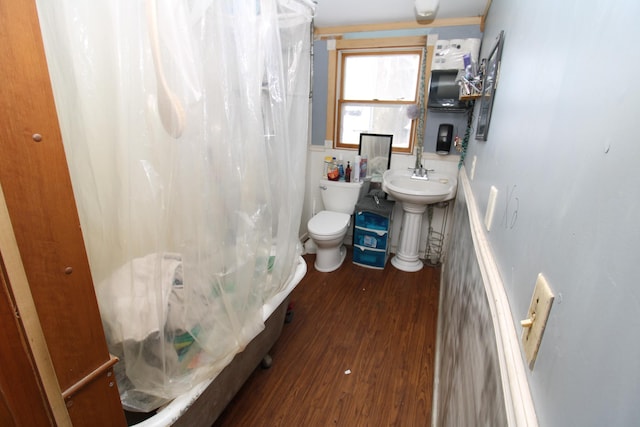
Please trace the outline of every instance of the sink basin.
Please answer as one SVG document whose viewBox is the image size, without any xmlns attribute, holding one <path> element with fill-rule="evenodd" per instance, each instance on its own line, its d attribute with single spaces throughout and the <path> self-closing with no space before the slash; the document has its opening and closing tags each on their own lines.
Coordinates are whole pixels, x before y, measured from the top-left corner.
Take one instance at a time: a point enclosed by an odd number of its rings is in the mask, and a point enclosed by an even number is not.
<svg viewBox="0 0 640 427">
<path fill-rule="evenodd" d="M 455 195 L 457 184 L 457 180 L 455 175 L 449 175 L 437 172 L 428 172 L 428 180 L 411 178 L 413 170 L 387 170 L 383 176 L 383 180 L 382 189 L 396 200 L 405 203 L 410 203 L 418 205 L 426 205 L 452 199 Z"/>
</svg>

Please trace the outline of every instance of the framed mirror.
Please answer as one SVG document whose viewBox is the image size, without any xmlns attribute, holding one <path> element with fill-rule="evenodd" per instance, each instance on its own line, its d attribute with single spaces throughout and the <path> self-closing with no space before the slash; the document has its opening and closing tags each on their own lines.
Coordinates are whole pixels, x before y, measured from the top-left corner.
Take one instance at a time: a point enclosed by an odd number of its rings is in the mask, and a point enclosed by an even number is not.
<svg viewBox="0 0 640 427">
<path fill-rule="evenodd" d="M 504 40 L 504 31 L 501 31 L 497 37 L 496 42 L 489 55 L 486 61 L 486 65 L 481 102 L 476 130 L 475 139 L 486 141 L 491 117 L 495 92 L 498 86 L 502 51 Z"/>
<path fill-rule="evenodd" d="M 358 154 L 363 157 L 367 156 L 367 178 L 374 182 L 381 182 L 383 173 L 390 167 L 392 149 L 393 135 L 389 134 L 379 134 L 361 133 L 360 137 Z"/>
</svg>

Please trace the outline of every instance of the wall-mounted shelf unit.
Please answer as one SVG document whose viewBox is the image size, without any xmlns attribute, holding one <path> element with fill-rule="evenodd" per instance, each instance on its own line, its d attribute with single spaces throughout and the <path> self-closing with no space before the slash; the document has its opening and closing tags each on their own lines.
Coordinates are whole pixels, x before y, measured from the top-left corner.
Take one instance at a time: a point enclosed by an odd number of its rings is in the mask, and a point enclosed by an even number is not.
<svg viewBox="0 0 640 427">
<path fill-rule="evenodd" d="M 462 101 L 470 101 L 478 99 L 482 96 L 482 80 L 478 79 L 468 80 L 465 76 L 465 70 L 459 70 L 456 79 L 457 82 L 459 82 L 459 99 Z"/>
</svg>

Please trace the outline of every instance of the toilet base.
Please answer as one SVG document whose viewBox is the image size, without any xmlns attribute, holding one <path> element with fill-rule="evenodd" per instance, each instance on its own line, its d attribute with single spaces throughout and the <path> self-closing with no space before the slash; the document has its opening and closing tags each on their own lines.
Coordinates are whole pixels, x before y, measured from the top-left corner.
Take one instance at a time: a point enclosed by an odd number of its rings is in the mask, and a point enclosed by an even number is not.
<svg viewBox="0 0 640 427">
<path fill-rule="evenodd" d="M 314 264 L 315 269 L 321 272 L 331 272 L 337 270 L 343 263 L 346 257 L 346 249 L 344 245 L 340 245 L 339 247 L 331 248 L 325 248 L 317 247 L 316 256 L 316 260 Z"/>
</svg>

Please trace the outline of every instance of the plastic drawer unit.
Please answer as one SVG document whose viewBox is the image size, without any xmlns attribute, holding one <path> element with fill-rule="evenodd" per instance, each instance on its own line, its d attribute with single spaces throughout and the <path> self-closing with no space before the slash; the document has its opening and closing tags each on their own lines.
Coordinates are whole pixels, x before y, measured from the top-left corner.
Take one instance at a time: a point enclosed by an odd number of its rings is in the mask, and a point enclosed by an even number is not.
<svg viewBox="0 0 640 427">
<path fill-rule="evenodd" d="M 391 217 L 393 211 L 393 207 L 395 202 L 380 198 L 376 200 L 374 197 L 367 195 L 358 201 L 355 208 L 355 216 L 353 238 L 353 262 L 364 267 L 382 269 L 385 267 L 388 258 L 389 248 L 389 237 Z"/>
<path fill-rule="evenodd" d="M 385 250 L 387 245 L 387 238 L 388 230 L 379 230 L 356 227 L 357 233 L 354 234 L 354 240 L 353 244 L 361 247 Z"/>
</svg>

